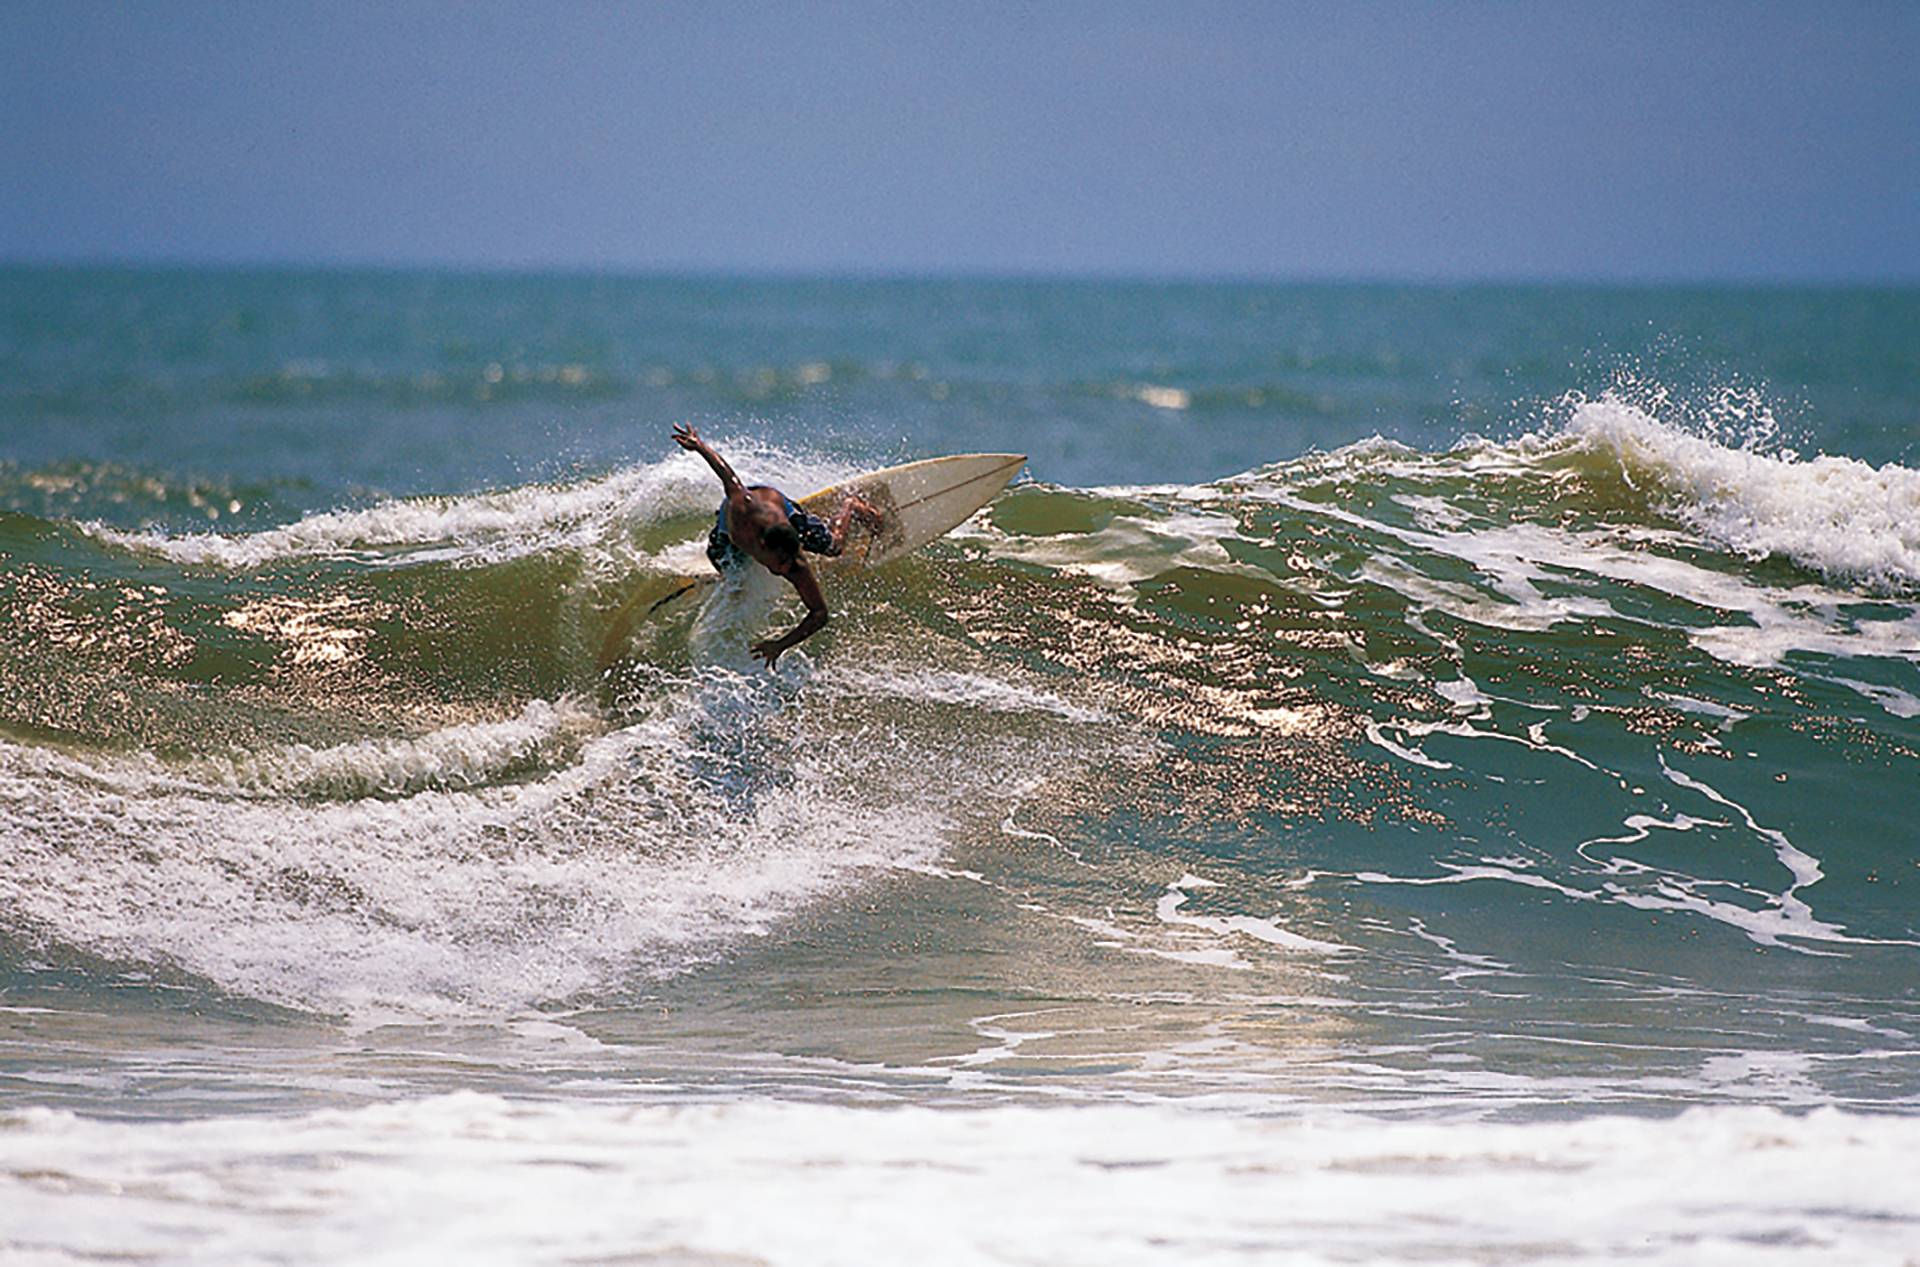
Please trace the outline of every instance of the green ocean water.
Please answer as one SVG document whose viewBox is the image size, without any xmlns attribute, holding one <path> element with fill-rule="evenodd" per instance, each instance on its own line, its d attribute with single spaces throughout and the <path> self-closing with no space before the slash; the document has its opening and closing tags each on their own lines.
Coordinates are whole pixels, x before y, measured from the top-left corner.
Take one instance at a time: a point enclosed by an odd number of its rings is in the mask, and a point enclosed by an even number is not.
<svg viewBox="0 0 1920 1267">
<path fill-rule="evenodd" d="M 1151 1164 L 1223 1176 L 1317 1114 L 1359 1115 L 1355 1147 L 1314 1174 L 1388 1174 L 1356 1206 L 1425 1200 L 1438 1169 L 1390 1159 L 1447 1152 L 1608 1159 L 1601 1207 L 1684 1146 L 1738 1168 L 1769 1131 L 1810 1170 L 1903 1144 L 1920 1091 L 1920 470 L 1920 292 L 793 280 L 11 269 L 0 274 L 0 1097 L 24 1153 L 72 1144 L 71 1173 L 104 1183 L 111 1155 L 213 1175 L 274 1150 L 256 1122 L 293 1115 L 345 1167 L 388 1129 L 542 1140 L 578 1160 L 615 1118 L 678 1141 L 675 1167 L 750 1173 L 754 1138 L 828 1138 L 923 1113 L 928 1161 L 1004 1182 L 1058 1139 L 1166 1138 Z M 604 672 L 595 655 L 620 608 L 700 559 L 718 487 L 667 435 L 692 421 L 749 477 L 800 494 L 859 470 L 950 451 L 1026 452 L 1028 475 L 947 542 L 833 589 L 831 627 L 767 674 L 745 647 L 796 613 L 771 577 L 646 623 Z M 1817 1245 L 1881 1247 L 1916 1212 L 1866 1196 Z M 884 1187 L 899 1155 L 846 1142 L 822 1154 Z M 1435 1243 L 1484 1257 L 1521 1233 L 1497 1228 Z M 972 1153 L 959 1121 L 990 1121 L 1010 1153 Z M 1621 1112 L 1653 1125 L 1596 1143 L 1587 1124 Z M 704 1143 L 674 1135 L 685 1111 L 713 1114 Z M 479 1175 L 519 1174 L 519 1156 L 476 1160 Z M 1673 1255 L 1704 1233 L 1675 1213 Z M 724 1237 L 691 1243 L 790 1261 Z"/>
</svg>

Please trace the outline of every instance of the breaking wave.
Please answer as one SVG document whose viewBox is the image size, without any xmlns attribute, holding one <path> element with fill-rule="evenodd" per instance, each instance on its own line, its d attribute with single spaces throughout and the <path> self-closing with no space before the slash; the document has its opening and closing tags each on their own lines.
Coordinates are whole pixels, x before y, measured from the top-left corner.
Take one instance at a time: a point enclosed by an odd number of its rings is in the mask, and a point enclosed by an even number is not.
<svg viewBox="0 0 1920 1267">
<path fill-rule="evenodd" d="M 1807 837 L 1735 749 L 1799 770 L 1835 758 L 1905 762 L 1920 698 L 1920 472 L 1783 450 L 1759 428 L 1723 432 L 1613 393 L 1563 402 L 1549 426 L 1503 444 L 1473 439 L 1431 454 L 1376 440 L 1203 484 L 1089 489 L 1019 485 L 948 543 L 836 590 L 834 629 L 766 675 L 746 661 L 748 638 L 784 617 L 777 587 L 721 587 L 705 608 L 647 621 L 604 673 L 595 653 L 620 610 L 698 562 L 712 479 L 690 456 L 562 485 L 381 502 L 242 533 L 134 531 L 60 518 L 4 518 L 0 713 L 0 937 L 105 974 L 123 965 L 272 1004 L 364 1017 L 520 1009 L 607 996 L 723 958 L 863 892 L 937 879 L 1005 897 L 1025 917 L 1154 970 L 1260 971 L 1301 957 L 1390 964 L 1416 946 L 1459 973 L 1497 973 L 1525 954 L 1460 951 L 1446 913 L 1497 893 L 1515 928 L 1577 920 L 1606 946 L 1634 946 L 1650 911 L 1746 945 L 1840 957 L 1912 942 L 1870 878 L 1889 858 L 1886 832 L 1856 822 L 1846 857 Z M 792 489 L 831 482 L 847 469 L 807 455 L 745 450 L 742 463 Z M 1579 814 L 1554 816 L 1567 787 L 1580 788 Z"/>
</svg>

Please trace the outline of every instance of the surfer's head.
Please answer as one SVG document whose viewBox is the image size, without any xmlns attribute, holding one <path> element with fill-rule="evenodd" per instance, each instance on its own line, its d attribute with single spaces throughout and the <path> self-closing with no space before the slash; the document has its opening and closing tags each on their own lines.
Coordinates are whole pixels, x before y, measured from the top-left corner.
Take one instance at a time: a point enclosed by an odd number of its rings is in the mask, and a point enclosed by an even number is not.
<svg viewBox="0 0 1920 1267">
<path fill-rule="evenodd" d="M 799 555 L 801 544 L 798 533 L 784 518 L 761 529 L 761 541 L 765 548 L 781 565 L 781 570 L 792 565 Z"/>
</svg>

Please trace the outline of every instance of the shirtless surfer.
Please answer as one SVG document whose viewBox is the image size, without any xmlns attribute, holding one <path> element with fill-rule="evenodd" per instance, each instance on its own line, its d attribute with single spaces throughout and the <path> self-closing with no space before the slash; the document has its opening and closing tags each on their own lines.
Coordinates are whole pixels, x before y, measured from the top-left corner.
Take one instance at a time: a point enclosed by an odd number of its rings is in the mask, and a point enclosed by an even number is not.
<svg viewBox="0 0 1920 1267">
<path fill-rule="evenodd" d="M 818 582 L 802 551 L 835 557 L 843 552 L 849 521 L 856 520 L 877 533 L 885 524 L 880 514 L 868 501 L 850 495 L 828 521 L 803 509 L 777 489 L 764 485 L 744 486 L 729 464 L 690 425 L 680 424 L 673 428 L 673 438 L 680 447 L 699 454 L 720 478 L 725 495 L 708 538 L 707 557 L 724 577 L 752 560 L 792 583 L 808 609 L 799 625 L 785 635 L 757 643 L 750 649 L 772 669 L 782 653 L 813 635 L 828 622 L 829 612 Z"/>
</svg>

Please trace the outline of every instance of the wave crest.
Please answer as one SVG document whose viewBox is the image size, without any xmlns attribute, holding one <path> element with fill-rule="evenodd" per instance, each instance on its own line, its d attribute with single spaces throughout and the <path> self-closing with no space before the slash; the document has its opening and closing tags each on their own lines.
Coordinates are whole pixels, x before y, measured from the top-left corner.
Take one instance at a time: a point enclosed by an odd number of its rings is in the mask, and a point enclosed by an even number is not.
<svg viewBox="0 0 1920 1267">
<path fill-rule="evenodd" d="M 127 531 L 94 521 L 80 526 L 96 540 L 126 550 L 159 556 L 175 564 L 247 570 L 287 561 L 324 557 L 403 557 L 408 561 L 498 562 L 528 554 L 597 543 L 631 526 L 709 510 L 719 499 L 718 485 L 705 466 L 691 455 L 679 454 L 656 463 L 637 465 L 571 484 L 536 484 L 456 496 L 428 496 L 388 499 L 364 508 L 316 513 L 282 526 L 246 533 Z M 745 443 L 726 442 L 739 464 L 783 485 L 802 490 L 831 483 L 849 472 L 824 463 Z"/>
<path fill-rule="evenodd" d="M 1920 583 L 1920 472 L 1891 463 L 1878 468 L 1852 458 L 1823 455 L 1805 459 L 1790 449 L 1768 449 L 1765 433 L 1733 446 L 1712 433 L 1670 424 L 1614 393 L 1576 402 L 1555 440 L 1611 465 L 1630 486 L 1647 491 L 1657 507 L 1721 546 L 1752 560 L 1779 556 L 1837 581 L 1860 583 L 1878 589 L 1903 590 Z"/>
</svg>

